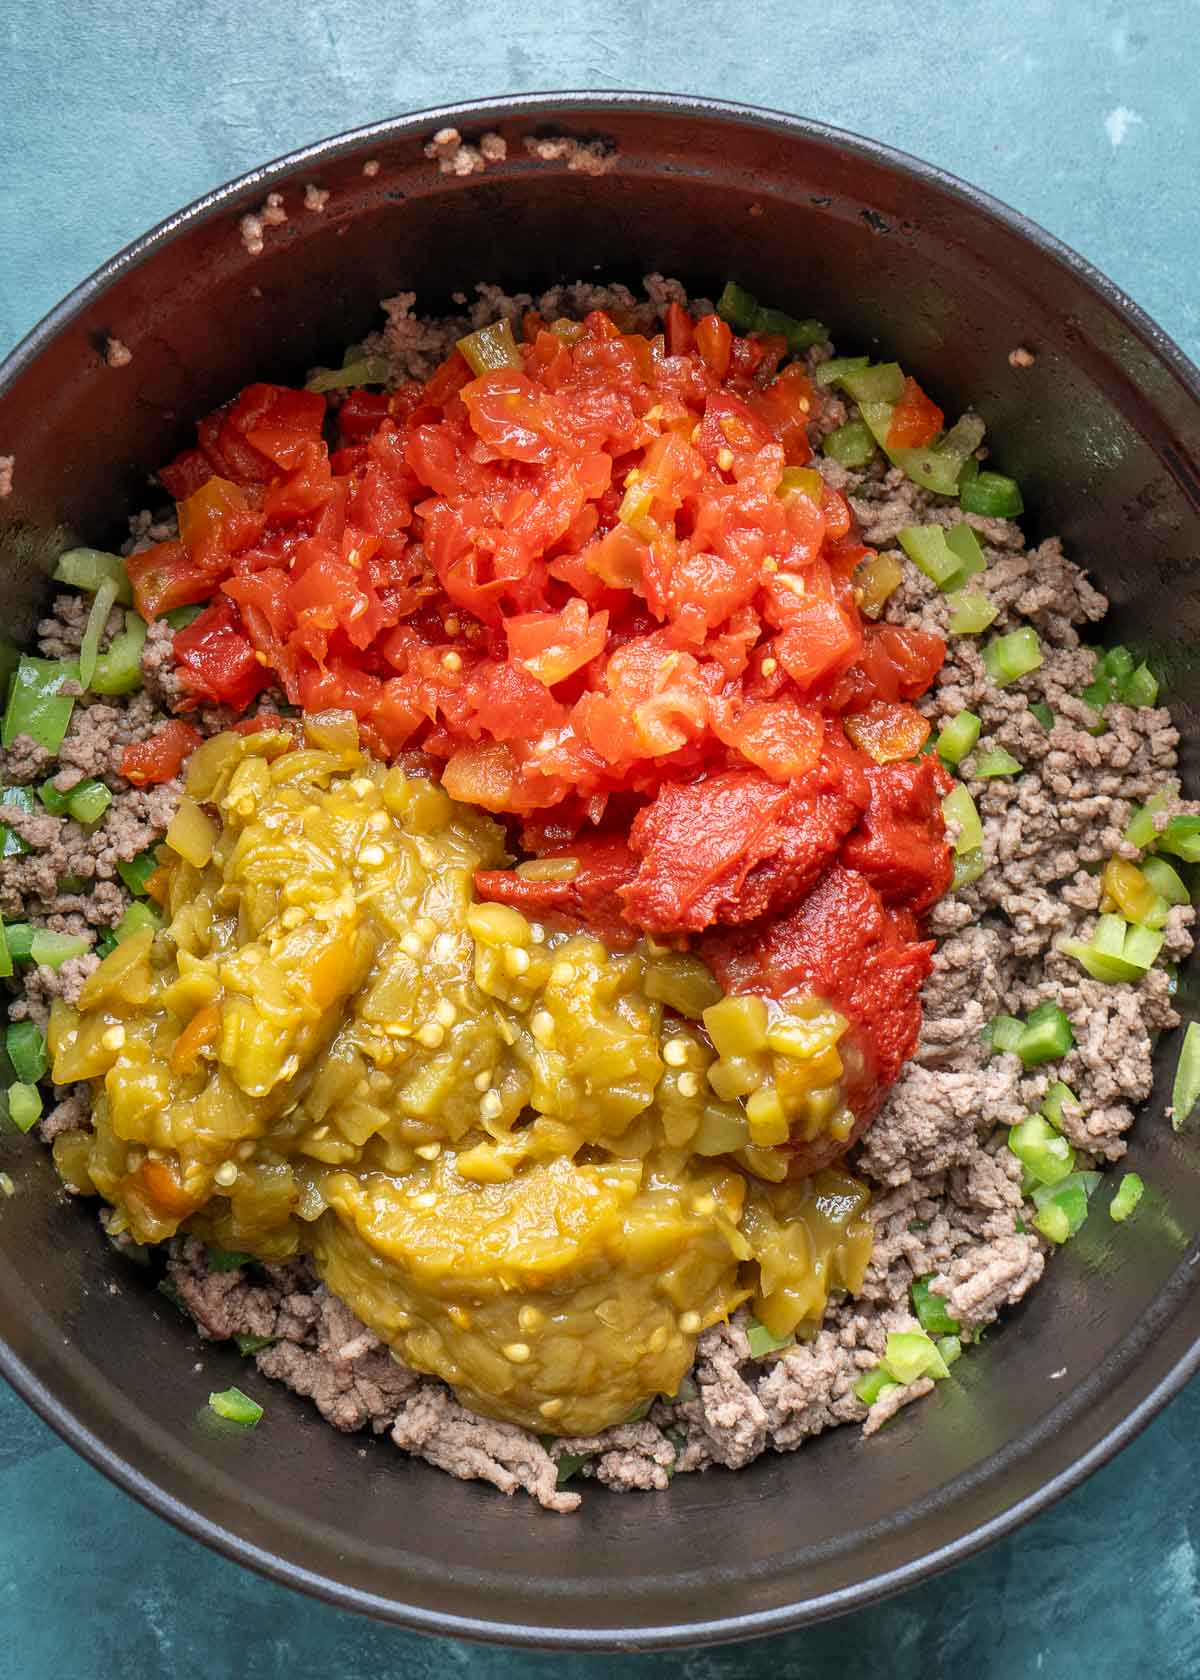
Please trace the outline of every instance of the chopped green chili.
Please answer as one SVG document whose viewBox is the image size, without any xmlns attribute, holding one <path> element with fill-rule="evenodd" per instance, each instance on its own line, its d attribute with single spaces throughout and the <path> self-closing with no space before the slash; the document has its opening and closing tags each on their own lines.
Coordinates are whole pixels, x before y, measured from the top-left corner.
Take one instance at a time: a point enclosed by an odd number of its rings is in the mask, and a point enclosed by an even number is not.
<svg viewBox="0 0 1200 1680">
<path fill-rule="evenodd" d="M 586 1454 L 564 1453 L 556 1461 L 557 1470 L 556 1477 L 556 1484 L 559 1488 L 570 1481 L 587 1463 L 590 1455 Z"/>
<path fill-rule="evenodd" d="M 82 637 L 79 655 L 79 679 L 84 690 L 90 687 L 98 659 L 101 638 L 111 611 L 116 601 L 118 591 L 116 581 L 110 578 L 102 581 L 97 589 Z"/>
<path fill-rule="evenodd" d="M 1090 942 L 1073 939 L 1059 941 L 1057 949 L 1072 957 L 1094 978 L 1111 983 L 1138 981 L 1155 962 L 1162 948 L 1164 936 L 1161 930 L 1129 925 L 1120 915 L 1104 914 L 1099 917 Z"/>
<path fill-rule="evenodd" d="M 227 1250 L 211 1245 L 206 1252 L 207 1261 L 211 1270 L 222 1273 L 234 1270 L 253 1262 L 254 1256 L 248 1252 Z"/>
<path fill-rule="evenodd" d="M 981 470 L 974 459 L 968 459 L 963 466 L 958 482 L 959 501 L 963 511 L 986 517 L 1015 518 L 1025 510 L 1019 485 L 1011 478 L 990 470 Z"/>
<path fill-rule="evenodd" d="M 866 356 L 844 358 L 833 358 L 817 366 L 814 376 L 815 382 L 823 387 L 842 381 L 847 374 L 860 372 L 870 366 L 870 358 Z M 718 312 L 722 307 L 718 302 Z M 734 324 L 729 316 L 724 316 L 728 319 Z"/>
<path fill-rule="evenodd" d="M 112 793 L 104 783 L 94 778 L 86 778 L 75 786 L 67 795 L 66 806 L 68 814 L 78 822 L 85 825 L 97 822 L 112 802 Z"/>
<path fill-rule="evenodd" d="M 911 1288 L 911 1295 L 913 1310 L 922 1328 L 932 1334 L 958 1335 L 961 1325 L 949 1312 L 945 1298 L 931 1290 L 932 1273 L 914 1279 Z"/>
<path fill-rule="evenodd" d="M 151 905 L 142 900 L 137 900 L 126 909 L 120 921 L 113 931 L 113 946 L 148 927 L 156 932 L 163 925 L 161 917 Z"/>
<path fill-rule="evenodd" d="M 1069 1019 L 1064 1010 L 1054 1002 L 1048 1001 L 1038 1005 L 1030 1014 L 1016 1050 L 1027 1070 L 1048 1061 L 1062 1059 L 1075 1043 Z"/>
<path fill-rule="evenodd" d="M 1141 866 L 1142 873 L 1155 891 L 1171 905 L 1190 904 L 1191 895 L 1184 881 L 1175 869 L 1163 858 L 1152 856 L 1145 859 Z"/>
<path fill-rule="evenodd" d="M 965 709 L 951 718 L 938 734 L 935 744 L 938 755 L 948 764 L 957 765 L 971 752 L 979 738 L 982 720 L 975 714 Z"/>
<path fill-rule="evenodd" d="M 862 468 L 870 462 L 876 453 L 875 441 L 867 425 L 860 419 L 849 421 L 826 436 L 822 443 L 823 452 L 844 467 L 851 470 Z"/>
<path fill-rule="evenodd" d="M 104 582 L 109 581 L 116 585 L 116 601 L 123 606 L 132 605 L 132 592 L 126 571 L 124 559 L 119 555 L 86 547 L 80 547 L 64 552 L 59 558 L 53 574 L 54 580 L 93 594 L 97 593 Z"/>
<path fill-rule="evenodd" d="M 200 603 L 183 605 L 166 611 L 162 617 L 171 629 L 176 632 L 186 627 L 195 620 L 204 609 Z"/>
<path fill-rule="evenodd" d="M 23 654 L 13 675 L 0 735 L 0 744 L 7 748 L 18 735 L 26 734 L 49 753 L 56 755 L 66 733 L 75 703 L 74 695 L 61 693 L 65 684 L 79 681 L 79 668 L 76 662 L 39 659 Z"/>
<path fill-rule="evenodd" d="M 954 843 L 954 851 L 960 855 L 982 848 L 983 832 L 978 812 L 967 788 L 960 783 L 942 800 L 942 812 L 947 825 L 957 825 L 958 833 Z"/>
<path fill-rule="evenodd" d="M 795 1341 L 794 1332 L 782 1338 L 777 1337 L 764 1325 L 752 1319 L 747 1326 L 746 1331 L 751 1357 L 760 1358 L 768 1354 L 793 1345 Z"/>
<path fill-rule="evenodd" d="M 955 856 L 951 891 L 957 891 L 979 879 L 984 872 L 985 863 L 982 845 Z"/>
<path fill-rule="evenodd" d="M 1005 686 L 1041 667 L 1044 657 L 1035 631 L 1029 625 L 996 638 L 984 647 L 982 656 L 990 677 L 997 686 Z"/>
<path fill-rule="evenodd" d="M 990 626 L 997 616 L 998 609 L 985 594 L 978 591 L 957 592 L 950 597 L 953 609 L 948 628 L 951 634 L 979 634 Z"/>
<path fill-rule="evenodd" d="M 6 928 L 7 947 L 13 962 L 32 962 L 36 965 L 57 968 L 72 957 L 84 954 L 90 947 L 86 937 L 58 933 L 26 923 L 11 923 Z"/>
<path fill-rule="evenodd" d="M 58 817 L 65 815 L 67 810 L 68 794 L 58 789 L 54 784 L 53 779 L 49 779 L 37 789 L 37 796 L 49 814 Z"/>
<path fill-rule="evenodd" d="M 321 393 L 331 390 L 386 383 L 390 375 L 391 369 L 388 359 L 382 356 L 359 356 L 355 360 L 346 362 L 341 368 L 321 370 L 308 381 L 305 388 L 311 392 Z"/>
<path fill-rule="evenodd" d="M 9 1086 L 7 1094 L 8 1100 L 9 1117 L 18 1130 L 26 1134 L 42 1115 L 43 1107 L 41 1094 L 36 1084 L 24 1082 L 18 1082 Z"/>
<path fill-rule="evenodd" d="M 947 589 L 960 570 L 962 563 L 949 547 L 945 531 L 938 525 L 904 527 L 898 534 L 901 547 L 923 573 L 941 589 Z"/>
<path fill-rule="evenodd" d="M 126 888 L 136 897 L 144 896 L 150 879 L 159 867 L 158 852 L 157 845 L 153 845 L 130 860 L 122 860 L 117 863 L 117 871 Z"/>
<path fill-rule="evenodd" d="M 937 1338 L 936 1347 L 944 1363 L 948 1368 L 962 1356 L 963 1346 L 960 1336 L 956 1334 L 948 1334 Z"/>
<path fill-rule="evenodd" d="M 1038 1230 L 1052 1241 L 1060 1244 L 1076 1233 L 1086 1219 L 1088 1200 L 1100 1181 L 1100 1174 L 1093 1172 L 1074 1172 L 1052 1185 L 1042 1185 L 1033 1190 L 1035 1208 L 1034 1223 Z"/>
<path fill-rule="evenodd" d="M 895 1380 L 881 1363 L 863 1374 L 854 1384 L 854 1395 L 866 1406 L 871 1407 L 887 1388 L 898 1386 Z"/>
<path fill-rule="evenodd" d="M 1183 1040 L 1174 1078 L 1172 1094 L 1172 1126 L 1177 1131 L 1187 1121 L 1200 1098 L 1200 1023 L 1193 1021 L 1188 1024 Z"/>
<path fill-rule="evenodd" d="M 901 468 L 912 481 L 935 493 L 948 496 L 955 495 L 963 461 L 979 446 L 984 434 L 984 423 L 975 415 L 965 415 L 937 442 L 920 448 L 900 449 L 889 447 L 887 440 L 892 420 L 893 403 L 860 401 L 860 412 L 884 452 L 893 463 Z"/>
<path fill-rule="evenodd" d="M 985 1030 L 994 1051 L 1015 1053 L 1019 1042 L 1025 1031 L 1025 1024 L 1017 1018 L 1007 1014 L 1001 1014 L 994 1018 Z"/>
<path fill-rule="evenodd" d="M 1178 857 L 1189 863 L 1200 862 L 1200 816 L 1181 814 L 1172 817 L 1158 836 L 1158 845 L 1160 849 Z"/>
<path fill-rule="evenodd" d="M 1109 1207 L 1110 1217 L 1117 1222 L 1124 1222 L 1135 1210 L 1144 1193 L 1145 1187 L 1144 1182 L 1138 1174 L 1130 1172 L 1124 1175 Z"/>
<path fill-rule="evenodd" d="M 1049 705 L 1042 700 L 1029 703 L 1028 709 L 1047 732 L 1054 727 L 1055 716 Z"/>
<path fill-rule="evenodd" d="M 506 318 L 485 326 L 458 340 L 458 348 L 476 376 L 505 367 L 519 369 L 521 365 L 520 353 L 515 341 L 511 324 Z"/>
<path fill-rule="evenodd" d="M 123 694 L 136 690 L 141 684 L 141 658 L 147 634 L 147 626 L 137 613 L 130 612 L 125 614 L 125 628 L 113 641 L 107 651 L 99 655 L 89 687 L 93 693 L 108 695 Z"/>
<path fill-rule="evenodd" d="M 242 1355 L 252 1355 L 269 1347 L 277 1344 L 280 1338 L 275 1336 L 246 1334 L 236 1334 L 234 1338 L 236 1346 Z"/>
<path fill-rule="evenodd" d="M 26 786 L 14 786 L 0 792 L 0 808 L 7 806 L 17 809 L 28 815 L 35 815 L 36 807 L 32 792 Z M 31 848 L 14 829 L 5 823 L 0 823 L 0 857 L 9 857 L 27 854 Z"/>
<path fill-rule="evenodd" d="M 6 927 L 0 922 L 0 978 L 7 978 L 13 975 L 13 958 L 9 947 Z"/>
<path fill-rule="evenodd" d="M 894 405 L 904 392 L 905 376 L 899 364 L 893 362 L 845 370 L 842 374 L 839 382 L 852 398 L 860 404 L 879 404 Z"/>
<path fill-rule="evenodd" d="M 739 332 L 748 332 L 751 328 L 758 305 L 755 296 L 734 281 L 728 281 L 716 303 L 716 310 L 719 316 Z"/>
<path fill-rule="evenodd" d="M 975 533 L 967 523 L 960 522 L 948 530 L 946 537 L 947 546 L 960 562 L 962 570 L 961 577 L 952 584 L 953 589 L 962 587 L 973 577 L 986 571 L 986 563 L 982 548 Z"/>
<path fill-rule="evenodd" d="M 1132 817 L 1124 835 L 1126 841 L 1139 849 L 1144 849 L 1154 843 L 1158 836 L 1155 818 L 1164 812 L 1169 803 L 1179 795 L 1180 781 L 1172 778 L 1143 805 L 1139 807 Z"/>
<path fill-rule="evenodd" d="M 922 1329 L 921 1331 L 893 1331 L 888 1333 L 883 1363 L 894 1378 L 904 1384 L 911 1383 L 926 1375 L 938 1380 L 949 1375 L 948 1369 L 934 1342 Z"/>
<path fill-rule="evenodd" d="M 263 1415 L 263 1407 L 237 1387 L 231 1387 L 224 1391 L 210 1393 L 208 1404 L 217 1415 L 229 1421 L 250 1427 L 256 1425 Z"/>
<path fill-rule="evenodd" d="M 1040 1114 L 1031 1116 L 1010 1128 L 1007 1147 L 1027 1170 L 1034 1182 L 1041 1185 L 1054 1185 L 1069 1176 L 1075 1169 L 1075 1153 L 1070 1143 L 1053 1128 L 1045 1116 Z"/>
<path fill-rule="evenodd" d="M 46 1040 L 40 1028 L 31 1020 L 21 1020 L 9 1024 L 6 1030 L 5 1047 L 17 1079 L 23 1083 L 35 1085 L 43 1078 L 49 1065 Z"/>
<path fill-rule="evenodd" d="M 1070 1088 L 1061 1081 L 1054 1081 L 1048 1088 L 1041 1105 L 1041 1112 L 1055 1127 L 1062 1128 L 1064 1104 L 1069 1103 L 1076 1108 L 1080 1107 L 1079 1100 Z"/>
<path fill-rule="evenodd" d="M 974 762 L 971 772 L 973 779 L 985 779 L 1022 773 L 1024 766 L 1003 748 L 995 748 L 982 753 Z"/>
</svg>

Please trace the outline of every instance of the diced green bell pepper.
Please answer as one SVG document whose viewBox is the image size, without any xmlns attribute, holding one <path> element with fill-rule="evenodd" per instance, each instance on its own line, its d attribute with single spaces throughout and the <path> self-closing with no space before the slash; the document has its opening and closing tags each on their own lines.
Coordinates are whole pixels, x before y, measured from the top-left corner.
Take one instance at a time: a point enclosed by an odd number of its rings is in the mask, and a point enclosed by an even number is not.
<svg viewBox="0 0 1200 1680">
<path fill-rule="evenodd" d="M 57 754 L 69 725 L 75 702 L 74 696 L 61 692 L 67 682 L 79 682 L 79 667 L 75 661 L 46 660 L 23 654 L 13 675 L 0 735 L 0 744 L 8 748 L 19 734 L 28 735 L 49 753 Z"/>
<path fill-rule="evenodd" d="M 132 592 L 123 558 L 119 555 L 86 547 L 80 547 L 64 552 L 59 558 L 53 574 L 54 580 L 93 594 L 97 593 L 103 581 L 111 581 L 117 586 L 116 601 L 123 606 L 132 605 Z"/>
</svg>

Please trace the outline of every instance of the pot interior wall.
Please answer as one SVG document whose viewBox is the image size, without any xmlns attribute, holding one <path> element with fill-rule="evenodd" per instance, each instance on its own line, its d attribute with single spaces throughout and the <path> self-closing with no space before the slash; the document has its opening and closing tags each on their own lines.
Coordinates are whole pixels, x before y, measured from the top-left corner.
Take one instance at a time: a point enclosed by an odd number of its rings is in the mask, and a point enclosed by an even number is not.
<svg viewBox="0 0 1200 1680">
<path fill-rule="evenodd" d="M 828 321 L 841 347 L 899 357 L 952 413 L 970 401 L 984 414 L 997 461 L 1024 484 L 1034 536 L 1057 530 L 1113 598 L 1119 635 L 1155 657 L 1189 744 L 1200 690 L 1193 648 L 1200 639 L 1198 401 L 1154 341 L 1056 254 L 936 177 L 911 174 L 866 147 L 785 123 L 618 102 L 475 121 L 504 133 L 512 162 L 481 177 L 441 178 L 420 147 L 437 122 L 394 124 L 388 135 L 334 145 L 281 180 L 262 179 L 127 261 L 40 337 L 0 387 L 0 449 L 16 449 L 15 493 L 0 509 L 8 634 L 28 638 L 47 593 L 44 573 L 64 541 L 118 542 L 128 510 L 155 503 L 147 474 L 189 438 L 194 418 L 253 378 L 296 378 L 375 326 L 378 298 L 409 290 L 432 312 L 480 279 L 529 290 L 560 279 L 676 274 L 709 297 L 732 275 L 773 304 Z M 3 1164 L 19 1183 L 0 1227 L 0 1314 L 26 1390 L 61 1424 L 64 1407 L 95 1457 L 124 1460 L 123 1480 L 162 1509 L 276 1573 L 408 1621 L 527 1638 L 661 1640 L 754 1631 L 900 1583 L 920 1562 L 1000 1519 L 1115 1429 L 1190 1346 L 1190 1244 L 1200 1224 L 1200 1151 L 1165 1123 L 1161 1088 L 1139 1126 L 1130 1159 L 1152 1187 L 1135 1225 L 1119 1229 L 1098 1212 L 1031 1298 L 927 1400 L 869 1442 L 847 1429 L 737 1474 L 679 1478 L 667 1494 L 628 1499 L 589 1489 L 581 1515 L 564 1519 L 444 1477 L 372 1441 L 361 1457 L 304 1403 L 253 1378 L 225 1348 L 205 1348 L 202 1374 L 185 1323 L 106 1247 L 88 1211 L 59 1195 L 42 1152 L 6 1140 Z M 539 125 L 613 140 L 615 167 L 595 179 L 528 158 L 520 142 Z M 268 1405 L 253 1437 L 217 1433 L 198 1419 L 207 1392 L 236 1378 Z M 283 190 L 291 218 L 253 258 L 240 242 L 237 219 L 270 189 Z M 134 350 L 129 367 L 107 369 L 99 352 L 111 332 Z M 324 216 L 298 208 L 307 180 L 332 190 Z M 1033 368 L 1014 371 L 1007 354 L 1019 344 L 1037 352 Z"/>
</svg>

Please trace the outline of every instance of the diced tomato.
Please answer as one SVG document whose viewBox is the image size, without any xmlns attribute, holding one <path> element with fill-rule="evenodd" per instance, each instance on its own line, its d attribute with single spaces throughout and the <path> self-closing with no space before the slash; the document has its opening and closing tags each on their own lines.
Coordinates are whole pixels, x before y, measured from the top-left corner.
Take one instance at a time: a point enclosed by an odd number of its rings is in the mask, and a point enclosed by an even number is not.
<svg viewBox="0 0 1200 1680">
<path fill-rule="evenodd" d="M 928 721 L 911 705 L 876 699 L 868 702 L 862 710 L 846 716 L 844 722 L 846 733 L 857 746 L 879 764 L 910 759 L 916 755 L 928 737 L 930 727 Z"/>
<path fill-rule="evenodd" d="M 676 301 L 672 301 L 668 307 L 665 320 L 666 353 L 671 356 L 684 356 L 692 350 L 694 343 L 694 324 L 692 318 L 686 309 Z"/>
<path fill-rule="evenodd" d="M 127 557 L 126 567 L 136 606 L 142 617 L 149 621 L 176 607 L 198 603 L 211 598 L 218 575 L 197 566 L 183 543 L 177 540 L 169 540 Z"/>
<path fill-rule="evenodd" d="M 888 904 L 902 906 L 915 915 L 923 914 L 949 887 L 953 872 L 952 848 L 947 840 L 940 801 L 952 783 L 932 753 L 918 762 L 872 765 L 866 772 L 871 788 L 870 804 L 859 825 L 842 848 L 842 861 L 865 876 Z"/>
<path fill-rule="evenodd" d="M 121 774 L 136 787 L 169 781 L 178 774 L 184 761 L 203 739 L 196 729 L 179 719 L 170 719 L 146 739 L 126 746 L 121 759 Z"/>
<path fill-rule="evenodd" d="M 715 314 L 709 314 L 701 319 L 695 326 L 695 345 L 702 359 L 718 380 L 723 380 L 729 369 L 732 347 L 732 334 L 729 325 Z"/>
<path fill-rule="evenodd" d="M 190 448 L 182 452 L 168 465 L 159 469 L 157 477 L 169 495 L 177 502 L 186 500 L 213 475 L 213 467 L 205 454 L 199 448 Z"/>
<path fill-rule="evenodd" d="M 237 710 L 244 709 L 267 684 L 268 672 L 258 660 L 232 601 L 221 596 L 175 636 L 174 653 L 181 683 L 190 698 L 205 704 L 226 704 Z"/>
<path fill-rule="evenodd" d="M 569 877 L 529 879 L 511 870 L 477 871 L 474 886 L 482 899 L 513 905 L 530 918 L 544 919 L 554 914 L 585 925 L 595 934 L 615 946 L 628 944 L 636 933 L 622 916 L 619 892 L 637 875 L 638 863 L 625 836 L 608 836 L 577 840 L 567 850 L 549 853 L 540 863 L 561 864 L 570 859 L 577 867 Z"/>
<path fill-rule="evenodd" d="M 511 616 L 504 621 L 510 656 L 546 687 L 554 686 L 601 654 L 606 644 L 609 614 L 605 610 L 590 616 L 586 603 L 576 597 L 558 613 L 535 613 Z"/>
<path fill-rule="evenodd" d="M 942 429 L 944 417 L 942 411 L 924 392 L 913 378 L 907 377 L 901 396 L 894 406 L 887 434 L 887 448 L 892 449 L 918 448 L 929 444 Z"/>
</svg>

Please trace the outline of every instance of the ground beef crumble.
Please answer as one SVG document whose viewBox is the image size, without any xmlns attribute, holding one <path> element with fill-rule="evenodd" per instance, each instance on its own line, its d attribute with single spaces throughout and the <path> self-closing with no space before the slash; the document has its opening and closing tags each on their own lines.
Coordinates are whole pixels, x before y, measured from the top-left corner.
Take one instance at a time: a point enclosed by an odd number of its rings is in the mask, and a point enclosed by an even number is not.
<svg viewBox="0 0 1200 1680">
<path fill-rule="evenodd" d="M 522 1489 L 554 1512 L 578 1508 L 578 1491 L 557 1485 L 559 1460 L 583 1460 L 582 1473 L 620 1491 L 665 1489 L 674 1473 L 744 1465 L 767 1449 L 792 1450 L 828 1426 L 854 1421 L 869 1435 L 934 1385 L 927 1379 L 886 1389 L 869 1409 L 853 1392 L 859 1376 L 879 1363 L 889 1331 L 916 1328 L 909 1306 L 911 1282 L 926 1275 L 969 1336 L 991 1322 L 1042 1277 L 1049 1246 L 1036 1235 L 1004 1129 L 1037 1108 L 1052 1077 L 1066 1081 L 1080 1101 L 1065 1106 L 1062 1125 L 1085 1165 L 1120 1159 L 1135 1110 L 1152 1086 L 1152 1035 L 1177 1023 L 1168 975 L 1156 968 L 1137 986 L 1102 986 L 1055 949 L 1064 932 L 1086 937 L 1100 906 L 1094 866 L 1128 849 L 1121 838 L 1134 805 L 1158 790 L 1175 769 L 1178 735 L 1165 708 L 1108 708 L 1106 733 L 1078 694 L 1092 674 L 1079 629 L 1102 618 L 1108 604 L 1053 538 L 1030 550 L 1013 522 L 969 516 L 989 566 L 977 582 L 998 609 L 994 632 L 1032 622 L 1046 656 L 1041 669 L 1002 690 L 990 685 L 975 637 L 950 637 L 945 665 L 923 705 L 935 729 L 964 708 L 981 717 L 979 746 L 961 769 L 983 820 L 985 874 L 935 907 L 930 925 L 940 942 L 925 993 L 921 1043 L 850 1165 L 872 1185 L 873 1253 L 858 1297 L 835 1299 L 814 1338 L 757 1360 L 751 1356 L 744 1309 L 700 1337 L 694 1369 L 677 1400 L 658 1399 L 645 1416 L 588 1437 L 542 1442 L 522 1430 L 472 1414 L 441 1383 L 403 1366 L 302 1261 L 217 1271 L 194 1237 L 172 1243 L 167 1270 L 180 1304 L 210 1340 L 246 1334 L 271 1340 L 253 1356 L 262 1374 L 290 1385 L 342 1431 L 368 1429 L 460 1479 L 482 1479 L 508 1495 Z M 34 849 L 0 865 L 0 909 L 70 932 L 115 926 L 129 901 L 115 868 L 162 833 L 180 794 L 178 784 L 137 791 L 120 778 L 121 752 L 179 698 L 169 627 L 156 623 L 145 641 L 142 692 L 114 703 L 81 697 L 57 763 L 56 785 L 66 790 L 84 775 L 103 776 L 116 796 L 94 834 L 45 813 L 5 815 Z M 535 307 L 546 320 L 607 307 L 628 330 L 656 331 L 669 302 L 687 300 L 680 283 L 651 274 L 640 298 L 624 286 L 559 285 L 535 297 L 480 284 L 452 318 L 421 319 L 411 292 L 385 300 L 386 325 L 364 347 L 389 359 L 393 383 L 427 376 L 463 333 Z M 880 461 L 858 474 L 818 455 L 825 479 L 848 495 L 867 542 L 897 557 L 904 577 L 884 616 L 947 632 L 947 600 L 898 550 L 897 533 L 910 522 L 953 524 L 963 516 Z M 1000 1010 L 1022 1014 L 1051 996 L 1069 1013 L 1077 1044 L 1061 1065 L 1027 1072 L 1015 1054 L 986 1055 L 980 1029 Z M 9 1015 L 43 1021 L 53 997 L 73 997 L 98 959 L 91 953 L 54 969 L 35 969 Z M 469 174 L 505 157 L 504 141 L 486 134 L 475 147 L 445 129 L 425 149 L 445 173 Z M 38 628 L 41 651 L 50 658 L 77 653 L 88 603 L 64 594 Z M 44 1141 L 89 1124 L 86 1088 L 64 1088 L 38 1127 Z M 2 757 L 6 786 L 43 780 L 51 761 L 28 737 L 18 737 Z M 578 168 L 611 166 L 612 157 L 571 140 L 526 140 L 528 152 Z M 128 553 L 175 535 L 173 515 L 143 511 L 132 519 Z M 278 193 L 241 223 L 247 250 L 262 251 L 264 229 L 287 220 Z M 1171 911 L 1164 951 L 1175 961 L 1191 952 L 1194 911 L 1186 905 Z M 978 753 L 1002 746 L 1025 767 L 1019 778 L 973 778 Z M 815 439 L 854 416 L 854 407 L 827 392 L 812 425 Z M 1048 730 L 1029 708 L 1041 700 L 1055 713 Z M 826 344 L 809 353 L 814 366 L 832 353 Z"/>
</svg>

